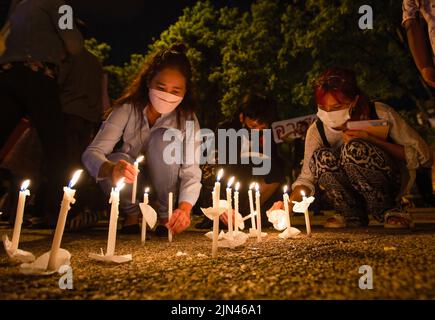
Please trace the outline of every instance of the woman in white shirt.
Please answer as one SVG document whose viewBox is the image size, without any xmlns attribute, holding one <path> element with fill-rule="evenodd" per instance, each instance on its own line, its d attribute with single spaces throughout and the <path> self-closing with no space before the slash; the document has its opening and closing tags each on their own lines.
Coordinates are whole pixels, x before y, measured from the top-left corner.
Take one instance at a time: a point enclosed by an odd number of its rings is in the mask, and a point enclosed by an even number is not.
<svg viewBox="0 0 435 320">
<path fill-rule="evenodd" d="M 316 101 L 318 108 L 318 120 L 310 126 L 307 132 L 302 172 L 292 186 L 290 201 L 301 201 L 301 191 L 312 195 L 318 187 L 321 197 L 318 201 L 324 201 L 333 207 L 338 214 L 328 219 L 325 227 L 353 227 L 368 225 L 368 214 L 372 214 L 377 220 L 385 222 L 385 226 L 394 228 L 409 227 L 412 222 L 408 214 L 401 213 L 398 205 L 402 194 L 408 192 L 414 181 L 416 168 L 432 166 L 432 159 L 430 149 L 423 139 L 390 107 L 382 103 L 372 102 L 358 88 L 354 73 L 349 70 L 338 68 L 330 68 L 319 77 L 314 88 Z M 389 127 L 388 138 L 384 140 L 361 130 L 347 130 L 347 121 L 382 119 L 387 121 Z M 282 202 L 277 202 L 271 209 L 283 208 Z"/>
<path fill-rule="evenodd" d="M 133 164 L 137 157 L 144 155 L 152 186 L 152 193 L 157 196 L 158 213 L 160 224 L 157 229 L 161 235 L 167 234 L 167 228 L 176 234 L 186 229 L 190 223 L 190 212 L 198 198 L 201 187 L 201 171 L 196 161 L 172 161 L 164 156 L 169 147 L 175 143 L 182 154 L 186 153 L 185 147 L 187 126 L 192 127 L 195 134 L 200 128 L 193 110 L 195 106 L 191 80 L 191 65 L 185 53 L 186 49 L 184 45 L 175 45 L 157 53 L 151 60 L 146 62 L 143 69 L 114 105 L 113 111 L 102 125 L 94 140 L 82 155 L 82 161 L 89 172 L 99 183 L 104 192 L 108 194 L 115 183 L 124 177 L 127 185 L 121 193 L 120 210 L 125 216 L 123 228 L 124 233 L 138 233 L 140 217 L 139 201 L 142 201 L 143 191 L 138 189 L 138 196 L 135 203 L 131 202 L 131 185 L 136 177 L 144 178 L 145 170 L 139 176 Z M 168 221 L 168 192 L 173 192 L 175 199 L 178 194 L 178 208 L 175 204 L 172 218 Z M 163 136 L 168 129 L 178 129 L 181 134 L 177 141 L 168 141 Z"/>
</svg>

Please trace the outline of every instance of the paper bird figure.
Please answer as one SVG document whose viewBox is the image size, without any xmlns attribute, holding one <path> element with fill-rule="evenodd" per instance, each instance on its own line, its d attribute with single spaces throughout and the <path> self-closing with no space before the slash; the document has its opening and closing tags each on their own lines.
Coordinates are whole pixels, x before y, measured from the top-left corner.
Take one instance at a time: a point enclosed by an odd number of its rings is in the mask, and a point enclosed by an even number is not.
<svg viewBox="0 0 435 320">
<path fill-rule="evenodd" d="M 35 256 L 30 252 L 25 251 L 20 249 L 13 250 L 12 247 L 12 243 L 9 239 L 7 235 L 3 235 L 3 237 L 2 238 L 5 250 L 9 257 L 11 261 L 16 262 L 27 263 L 32 262 L 35 260 Z"/>
<path fill-rule="evenodd" d="M 47 270 L 50 256 L 50 250 L 39 257 L 32 263 L 24 263 L 20 265 L 20 269 L 21 273 L 28 275 L 50 275 L 59 272 L 60 267 L 64 265 L 70 265 L 71 254 L 65 249 L 60 248 L 56 256 L 55 266 L 55 270 Z"/>
</svg>

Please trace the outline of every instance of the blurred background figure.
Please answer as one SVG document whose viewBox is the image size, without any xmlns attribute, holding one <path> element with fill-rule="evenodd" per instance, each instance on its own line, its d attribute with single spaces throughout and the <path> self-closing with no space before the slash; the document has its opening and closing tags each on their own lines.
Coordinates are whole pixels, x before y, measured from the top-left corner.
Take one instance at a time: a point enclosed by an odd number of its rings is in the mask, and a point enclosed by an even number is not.
<svg viewBox="0 0 435 320">
<path fill-rule="evenodd" d="M 45 226 L 53 227 L 57 220 L 62 188 L 70 174 L 65 171 L 66 155 L 63 151 L 63 139 L 62 114 L 58 82 L 59 70 L 62 60 L 69 54 L 79 54 L 83 48 L 83 38 L 75 26 L 70 30 L 61 30 L 58 23 L 60 16 L 58 8 L 66 3 L 61 0 L 30 0 L 22 1 L 16 0 L 11 3 L 5 27 L 8 31 L 3 38 L 5 49 L 0 59 L 0 101 L 2 101 L 2 115 L 0 119 L 0 143 L 2 159 L 7 155 L 8 150 L 4 150 L 8 140 L 22 118 L 27 117 L 37 133 L 40 140 L 43 153 L 43 164 L 40 191 L 35 199 L 36 211 L 42 219 L 41 223 Z M 15 134 L 12 139 L 16 138 L 20 134 Z M 15 144 L 8 144 L 9 148 Z"/>
</svg>

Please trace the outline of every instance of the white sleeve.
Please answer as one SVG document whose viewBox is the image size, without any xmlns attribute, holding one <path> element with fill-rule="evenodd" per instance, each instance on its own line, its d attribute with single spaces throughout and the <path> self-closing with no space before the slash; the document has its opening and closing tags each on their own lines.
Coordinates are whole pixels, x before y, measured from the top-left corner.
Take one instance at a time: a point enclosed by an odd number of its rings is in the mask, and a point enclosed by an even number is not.
<svg viewBox="0 0 435 320">
<path fill-rule="evenodd" d="M 315 191 L 315 179 L 314 175 L 311 171 L 309 165 L 314 152 L 316 150 L 323 145 L 321 138 L 316 126 L 316 122 L 314 122 L 309 128 L 306 135 L 304 156 L 302 169 L 300 174 L 296 180 L 292 185 L 292 189 L 299 185 L 303 185 L 311 189 L 313 195 Z"/>
</svg>

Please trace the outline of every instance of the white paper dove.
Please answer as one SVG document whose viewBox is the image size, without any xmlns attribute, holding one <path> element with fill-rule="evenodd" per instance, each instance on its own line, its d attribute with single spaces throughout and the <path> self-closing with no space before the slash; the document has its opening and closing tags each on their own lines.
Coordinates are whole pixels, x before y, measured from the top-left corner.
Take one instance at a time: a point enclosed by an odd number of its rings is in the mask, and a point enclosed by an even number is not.
<svg viewBox="0 0 435 320">
<path fill-rule="evenodd" d="M 91 259 L 103 262 L 110 263 L 118 263 L 116 264 L 125 263 L 131 261 L 132 261 L 132 256 L 131 254 L 123 255 L 107 255 L 92 253 L 90 253 L 89 256 Z"/>
<path fill-rule="evenodd" d="M 280 238 L 284 239 L 297 237 L 301 232 L 299 229 L 292 227 L 285 229 L 283 232 L 278 235 Z"/>
<path fill-rule="evenodd" d="M 32 262 L 35 260 L 35 256 L 30 252 L 25 251 L 20 249 L 13 250 L 12 247 L 12 242 L 9 240 L 7 235 L 3 235 L 2 239 L 5 250 L 9 257 L 12 262 L 16 262 L 27 263 Z"/>
<path fill-rule="evenodd" d="M 220 240 L 224 239 L 225 233 L 223 230 L 221 230 L 218 236 L 218 240 Z M 212 240 L 213 238 L 213 231 L 210 231 L 206 233 L 205 236 L 210 239 Z"/>
<path fill-rule="evenodd" d="M 142 222 L 141 237 L 141 241 L 144 245 L 146 237 L 146 225 L 148 224 L 152 230 L 154 227 L 157 221 L 157 214 L 155 210 L 149 205 L 144 203 L 140 203 L 139 206 L 142 213 Z"/>
<path fill-rule="evenodd" d="M 145 205 L 144 203 L 140 203 L 139 206 L 143 216 L 143 218 L 148 225 L 152 228 L 154 227 L 157 221 L 157 214 L 155 210 L 149 205 Z"/>
<path fill-rule="evenodd" d="M 205 216 L 211 220 L 213 220 L 216 215 L 220 216 L 222 213 L 226 211 L 226 208 L 222 207 L 217 208 L 211 207 L 207 208 L 201 208 L 201 210 L 204 214 Z"/>
<path fill-rule="evenodd" d="M 316 199 L 312 196 L 308 197 L 304 197 L 303 201 L 300 202 L 294 201 L 291 202 L 294 204 L 293 209 L 294 212 L 301 213 L 305 213 L 310 205 L 310 204 Z"/>
<path fill-rule="evenodd" d="M 60 267 L 64 265 L 70 265 L 71 254 L 65 249 L 59 248 L 59 252 L 58 250 L 55 263 L 55 270 L 47 270 L 51 250 L 45 253 L 39 257 L 32 263 L 24 263 L 20 265 L 20 269 L 21 273 L 28 275 L 50 275 L 59 272 Z"/>
<path fill-rule="evenodd" d="M 282 231 L 286 229 L 287 225 L 286 223 L 287 215 L 285 211 L 280 209 L 278 210 L 274 210 L 266 212 L 267 218 L 268 216 L 268 221 L 272 223 L 274 228 L 279 231 Z"/>
</svg>

